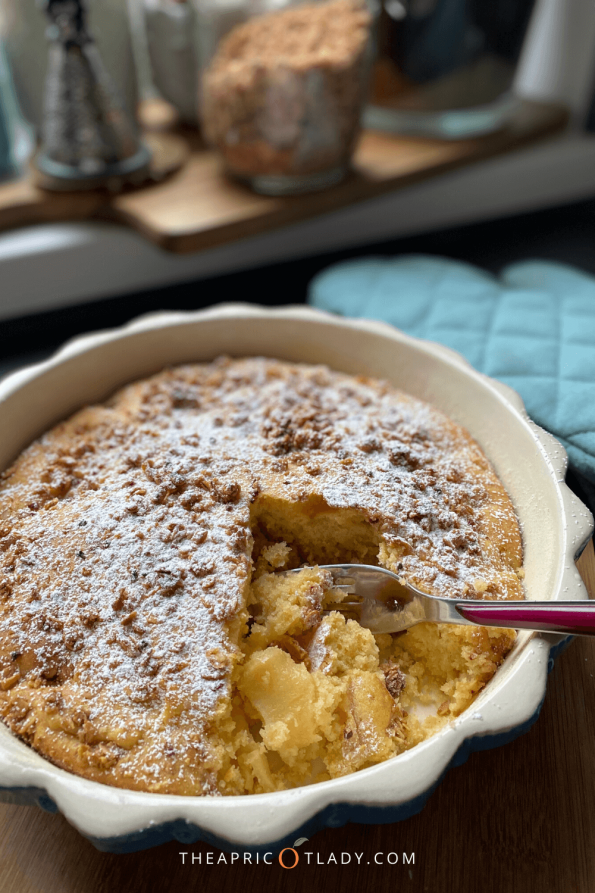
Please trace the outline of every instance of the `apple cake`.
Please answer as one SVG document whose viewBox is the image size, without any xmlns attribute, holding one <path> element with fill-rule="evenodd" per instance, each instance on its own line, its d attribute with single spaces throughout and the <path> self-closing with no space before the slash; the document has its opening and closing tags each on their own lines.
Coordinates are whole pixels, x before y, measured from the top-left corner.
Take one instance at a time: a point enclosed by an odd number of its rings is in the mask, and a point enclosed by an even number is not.
<svg viewBox="0 0 595 893">
<path fill-rule="evenodd" d="M 512 502 L 482 451 L 466 431 L 431 406 L 396 390 L 385 382 L 265 358 L 221 359 L 212 363 L 180 366 L 127 386 L 104 404 L 86 407 L 29 446 L 3 475 L 0 484 L 0 714 L 8 727 L 50 762 L 86 778 L 130 789 L 188 795 L 229 795 L 274 791 L 338 777 L 388 759 L 419 743 L 469 706 L 513 646 L 513 631 L 422 623 L 399 635 L 375 635 L 341 614 L 327 564 L 352 562 L 383 565 L 428 592 L 459 597 L 522 599 L 522 540 Z"/>
</svg>

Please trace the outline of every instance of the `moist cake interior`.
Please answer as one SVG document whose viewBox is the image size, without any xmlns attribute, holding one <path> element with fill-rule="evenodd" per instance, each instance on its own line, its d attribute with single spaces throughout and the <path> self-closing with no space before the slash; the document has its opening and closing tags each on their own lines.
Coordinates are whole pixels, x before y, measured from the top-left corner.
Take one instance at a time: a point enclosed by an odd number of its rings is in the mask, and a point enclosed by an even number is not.
<svg viewBox="0 0 595 893">
<path fill-rule="evenodd" d="M 317 496 L 300 505 L 266 497 L 255 502 L 251 514 L 254 571 L 248 594 L 249 620 L 240 644 L 245 658 L 235 674 L 230 730 L 228 778 L 221 781 L 245 792 L 273 791 L 337 777 L 393 757 L 425 739 L 470 705 L 512 646 L 515 633 L 505 630 L 421 624 L 400 635 L 375 635 L 339 613 L 341 594 L 334 590 L 330 574 L 317 565 L 344 563 L 377 564 L 381 541 L 378 531 L 355 510 L 333 509 Z M 417 719 L 415 707 L 425 706 L 426 719 Z M 288 576 L 282 571 L 303 567 L 304 562 L 310 566 Z"/>
</svg>

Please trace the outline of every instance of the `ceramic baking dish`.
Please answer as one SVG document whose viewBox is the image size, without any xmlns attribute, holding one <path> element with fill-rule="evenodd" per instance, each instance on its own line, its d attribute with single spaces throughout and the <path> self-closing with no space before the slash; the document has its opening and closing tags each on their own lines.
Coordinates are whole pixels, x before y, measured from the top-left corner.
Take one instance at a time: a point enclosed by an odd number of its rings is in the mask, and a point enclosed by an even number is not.
<svg viewBox="0 0 595 893">
<path fill-rule="evenodd" d="M 558 441 L 528 420 L 521 399 L 514 391 L 474 371 L 458 354 L 436 344 L 413 339 L 382 323 L 343 319 L 302 307 L 272 310 L 240 305 L 226 305 L 195 313 L 162 313 L 143 317 L 122 328 L 77 338 L 46 362 L 17 372 L 0 383 L 0 468 L 4 468 L 34 438 L 83 404 L 104 399 L 122 385 L 176 363 L 210 360 L 221 354 L 236 356 L 264 355 L 288 360 L 327 364 L 337 370 L 383 378 L 417 397 L 430 402 L 470 430 L 491 461 L 512 498 L 521 523 L 525 552 L 526 590 L 528 599 L 584 599 L 588 596 L 573 562 L 592 534 L 592 516 L 563 483 L 567 456 Z M 551 650 L 562 645 L 561 637 L 520 633 L 511 654 L 471 707 L 435 736 L 391 760 L 346 777 L 284 792 L 240 797 L 204 798 L 133 792 L 88 781 L 53 766 L 0 725 L 0 796 L 13 802 L 34 803 L 62 814 L 100 849 L 125 853 L 175 839 L 187 844 L 203 839 L 229 850 L 276 850 L 324 826 L 340 826 L 348 821 L 383 822 L 405 819 L 419 810 L 448 767 L 463 762 L 471 751 L 496 746 L 522 734 L 537 717 L 544 694 Z"/>
</svg>

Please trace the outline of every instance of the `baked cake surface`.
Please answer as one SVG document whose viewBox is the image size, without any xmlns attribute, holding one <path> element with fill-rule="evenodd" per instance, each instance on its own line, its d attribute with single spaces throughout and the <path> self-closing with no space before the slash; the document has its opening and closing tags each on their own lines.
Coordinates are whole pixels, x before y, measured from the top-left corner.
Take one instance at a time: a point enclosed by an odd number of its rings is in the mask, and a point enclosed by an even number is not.
<svg viewBox="0 0 595 893">
<path fill-rule="evenodd" d="M 225 360 L 178 367 L 126 387 L 104 405 L 85 408 L 31 445 L 3 475 L 0 490 L 0 713 L 10 729 L 59 766 L 94 780 L 127 788 L 181 794 L 230 794 L 274 790 L 348 773 L 394 755 L 422 740 L 470 704 L 513 644 L 513 632 L 422 624 L 398 636 L 375 636 L 333 611 L 332 582 L 318 564 L 351 561 L 382 564 L 429 592 L 467 597 L 522 598 L 522 543 L 511 501 L 481 450 L 468 433 L 432 407 L 377 381 L 267 359 Z M 424 723 L 415 716 L 414 704 L 426 702 L 438 708 Z M 278 571 L 308 565 L 301 573 L 285 576 Z"/>
</svg>

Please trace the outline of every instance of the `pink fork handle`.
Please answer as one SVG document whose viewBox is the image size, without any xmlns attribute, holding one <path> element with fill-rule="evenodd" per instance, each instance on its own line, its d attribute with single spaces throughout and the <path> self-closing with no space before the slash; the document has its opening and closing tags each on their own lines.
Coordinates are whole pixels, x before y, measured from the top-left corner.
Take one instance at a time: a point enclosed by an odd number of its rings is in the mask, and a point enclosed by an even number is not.
<svg viewBox="0 0 595 893">
<path fill-rule="evenodd" d="M 472 603 L 457 602 L 456 609 L 465 619 L 477 624 L 488 626 L 499 626 L 508 628 L 567 633 L 581 635 L 595 635 L 595 605 L 595 601 L 547 603 L 532 602 L 497 602 Z"/>
</svg>

